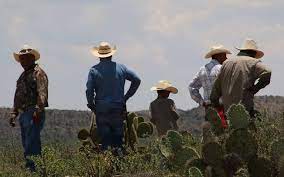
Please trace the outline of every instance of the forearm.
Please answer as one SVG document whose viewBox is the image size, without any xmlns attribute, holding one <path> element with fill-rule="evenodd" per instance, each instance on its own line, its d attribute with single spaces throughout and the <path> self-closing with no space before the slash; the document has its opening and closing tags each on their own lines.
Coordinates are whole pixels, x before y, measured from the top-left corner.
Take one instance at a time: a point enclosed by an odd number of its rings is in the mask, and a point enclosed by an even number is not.
<svg viewBox="0 0 284 177">
<path fill-rule="evenodd" d="M 139 87 L 141 82 L 141 80 L 137 78 L 136 80 L 132 81 L 129 89 L 125 95 L 125 101 L 126 101 L 135 94 Z"/>
<path fill-rule="evenodd" d="M 199 94 L 199 89 L 194 88 L 190 87 L 189 88 L 190 95 L 193 100 L 200 105 L 202 105 L 204 101 L 200 93 Z"/>
<path fill-rule="evenodd" d="M 271 77 L 271 72 L 266 72 L 262 74 L 260 75 L 262 76 L 260 76 L 258 81 L 257 84 L 255 84 L 252 88 L 252 89 L 254 92 L 254 94 L 258 92 L 260 90 L 268 85 L 269 85 Z"/>
</svg>

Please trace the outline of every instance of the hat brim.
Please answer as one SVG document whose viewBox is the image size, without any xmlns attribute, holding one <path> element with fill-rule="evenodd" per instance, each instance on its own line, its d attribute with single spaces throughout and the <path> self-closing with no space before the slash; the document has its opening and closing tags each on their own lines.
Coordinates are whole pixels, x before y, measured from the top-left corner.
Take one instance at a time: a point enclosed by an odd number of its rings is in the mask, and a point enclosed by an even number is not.
<svg viewBox="0 0 284 177">
<path fill-rule="evenodd" d="M 95 47 L 91 49 L 91 53 L 95 56 L 99 58 L 106 58 L 112 56 L 115 52 L 116 54 L 117 49 L 116 48 L 112 48 L 110 53 L 105 54 L 101 54 L 98 52 L 98 48 L 96 47 Z"/>
<path fill-rule="evenodd" d="M 170 87 L 164 88 L 160 88 L 155 86 L 151 88 L 151 91 L 165 90 L 170 92 L 174 94 L 177 94 L 178 93 L 178 89 L 172 86 Z"/>
<path fill-rule="evenodd" d="M 34 55 L 35 59 L 35 61 L 36 61 L 40 59 L 40 54 L 37 50 L 33 49 L 32 50 L 26 53 L 13 53 L 14 59 L 18 62 L 20 62 L 20 57 L 21 55 L 30 54 Z"/>
<path fill-rule="evenodd" d="M 255 49 L 241 48 L 235 47 L 236 49 L 241 51 L 242 50 L 251 50 L 256 52 L 256 54 L 255 58 L 258 59 L 262 58 L 264 56 L 264 52 L 259 50 Z"/>
<path fill-rule="evenodd" d="M 229 50 L 225 49 L 216 49 L 214 50 L 213 50 L 209 52 L 205 55 L 205 59 L 211 58 L 212 56 L 218 54 L 222 53 L 231 54 L 231 52 Z"/>
</svg>

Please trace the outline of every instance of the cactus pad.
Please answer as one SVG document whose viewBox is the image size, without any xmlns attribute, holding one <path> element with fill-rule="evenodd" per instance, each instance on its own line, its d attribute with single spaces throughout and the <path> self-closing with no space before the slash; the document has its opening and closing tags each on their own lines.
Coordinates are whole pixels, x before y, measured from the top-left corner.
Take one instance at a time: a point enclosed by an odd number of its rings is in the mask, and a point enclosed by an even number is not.
<svg viewBox="0 0 284 177">
<path fill-rule="evenodd" d="M 248 170 L 251 177 L 271 177 L 272 171 L 272 162 L 269 160 L 263 157 L 256 157 L 251 159 L 248 164 Z"/>
<path fill-rule="evenodd" d="M 223 151 L 222 146 L 216 142 L 210 142 L 206 144 L 202 147 L 202 156 L 204 160 L 204 162 L 212 166 L 220 166 L 222 165 Z"/>
<path fill-rule="evenodd" d="M 78 132 L 78 136 L 77 136 L 79 140 L 84 141 L 82 140 L 87 140 L 87 139 L 90 135 L 89 131 L 86 129 L 82 129 Z"/>
<path fill-rule="evenodd" d="M 101 141 L 97 131 L 97 127 L 94 126 L 90 131 L 90 137 L 93 143 L 96 144 L 100 144 Z"/>
<path fill-rule="evenodd" d="M 162 139 L 160 144 L 159 142 L 159 149 L 162 155 L 169 160 L 170 159 L 174 156 L 173 150 L 172 149 L 170 145 L 169 144 L 169 143 L 165 137 L 163 138 Z"/>
<path fill-rule="evenodd" d="M 133 123 L 136 130 L 138 129 L 138 125 L 143 122 L 144 122 L 144 118 L 142 117 L 136 117 L 133 119 Z"/>
<path fill-rule="evenodd" d="M 253 137 L 251 133 L 250 133 L 245 129 L 237 129 L 232 132 L 226 142 L 226 150 L 230 153 L 235 153 L 239 155 L 242 159 L 243 160 L 247 161 L 251 158 L 255 156 L 256 156 L 258 148 L 256 139 Z"/>
<path fill-rule="evenodd" d="M 169 143 L 171 146 L 175 151 L 181 148 L 183 144 L 183 139 L 182 135 L 178 132 L 173 130 L 170 130 L 168 131 L 166 136 L 168 141 L 169 141 Z"/>
<path fill-rule="evenodd" d="M 174 156 L 174 160 L 172 161 L 176 167 L 180 168 L 186 164 L 186 163 L 191 161 L 195 159 L 199 159 L 200 157 L 196 150 L 190 147 L 186 147 L 186 146 L 181 149 L 177 151 L 174 151 L 175 155 Z"/>
<path fill-rule="evenodd" d="M 231 128 L 234 129 L 248 128 L 249 124 L 250 115 L 249 114 L 246 110 L 244 106 L 240 104 L 233 104 L 229 109 L 227 113 L 228 118 L 229 122 Z"/>
<path fill-rule="evenodd" d="M 214 108 L 209 108 L 206 112 L 206 116 L 211 125 L 211 128 L 214 133 L 214 134 L 219 135 L 223 133 L 224 131 L 224 129 L 222 125 L 222 121 L 216 110 L 212 109 Z"/>
<path fill-rule="evenodd" d="M 137 130 L 137 135 L 139 138 L 143 138 L 148 137 L 153 134 L 151 126 L 146 122 L 143 122 L 139 124 Z"/>
<path fill-rule="evenodd" d="M 189 172 L 189 177 L 203 177 L 203 175 L 201 171 L 196 167 L 191 167 L 188 172 Z"/>
</svg>

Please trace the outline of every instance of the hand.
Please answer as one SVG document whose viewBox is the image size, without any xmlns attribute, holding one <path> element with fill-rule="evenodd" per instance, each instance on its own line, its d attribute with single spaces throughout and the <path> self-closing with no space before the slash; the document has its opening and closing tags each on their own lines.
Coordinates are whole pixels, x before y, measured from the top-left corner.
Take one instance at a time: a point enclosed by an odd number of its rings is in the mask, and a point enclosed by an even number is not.
<svg viewBox="0 0 284 177">
<path fill-rule="evenodd" d="M 33 114 L 33 121 L 35 124 L 39 124 L 40 122 L 40 110 L 37 109 Z"/>
<path fill-rule="evenodd" d="M 11 127 L 15 127 L 15 120 L 18 115 L 18 112 L 15 112 L 15 111 L 11 113 L 11 117 L 9 119 L 9 123 Z"/>
<path fill-rule="evenodd" d="M 209 103 L 203 102 L 202 106 L 206 109 L 210 106 L 212 105 Z"/>
<path fill-rule="evenodd" d="M 87 104 L 87 106 L 90 110 L 91 109 L 92 112 L 95 112 L 96 110 L 96 106 L 93 104 Z"/>
</svg>

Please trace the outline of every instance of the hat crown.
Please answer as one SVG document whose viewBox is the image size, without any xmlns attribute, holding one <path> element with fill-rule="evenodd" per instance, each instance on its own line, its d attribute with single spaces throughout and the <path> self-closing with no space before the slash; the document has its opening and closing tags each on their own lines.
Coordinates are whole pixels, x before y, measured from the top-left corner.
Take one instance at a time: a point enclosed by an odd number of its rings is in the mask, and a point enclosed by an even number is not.
<svg viewBox="0 0 284 177">
<path fill-rule="evenodd" d="M 211 52 L 212 51 L 220 49 L 224 49 L 224 46 L 220 44 L 216 45 L 215 45 L 210 48 Z"/>
<path fill-rule="evenodd" d="M 166 80 L 160 80 L 157 86 L 159 88 L 164 88 L 171 87 L 172 86 L 171 82 L 170 82 Z"/>
<path fill-rule="evenodd" d="M 248 39 L 250 38 L 246 39 L 242 47 L 242 49 L 256 49 L 254 50 L 258 49 L 257 43 L 252 39 Z"/>
</svg>

